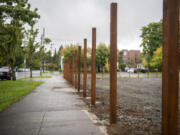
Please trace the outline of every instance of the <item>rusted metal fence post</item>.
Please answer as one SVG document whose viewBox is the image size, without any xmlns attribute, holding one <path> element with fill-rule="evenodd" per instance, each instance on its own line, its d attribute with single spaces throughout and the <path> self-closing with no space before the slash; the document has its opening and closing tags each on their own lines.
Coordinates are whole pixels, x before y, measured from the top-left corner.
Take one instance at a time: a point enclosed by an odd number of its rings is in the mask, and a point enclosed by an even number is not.
<svg viewBox="0 0 180 135">
<path fill-rule="evenodd" d="M 179 32 L 179 0 L 164 0 L 163 5 L 163 62 L 162 83 L 162 135 L 178 135 L 178 93 L 179 81 L 178 60 L 178 53 L 179 47 L 178 49 L 178 44 L 179 38 L 178 40 Z"/>
<path fill-rule="evenodd" d="M 72 86 L 73 84 L 73 56 L 71 56 L 70 59 L 70 82 Z"/>
<path fill-rule="evenodd" d="M 92 56 L 91 71 L 91 104 L 94 105 L 95 105 L 96 91 L 96 28 L 92 28 Z"/>
<path fill-rule="evenodd" d="M 117 3 L 111 3 L 111 14 L 110 31 L 110 122 L 112 123 L 116 123 L 117 117 Z"/>
<path fill-rule="evenodd" d="M 74 55 L 73 53 L 72 60 L 72 84 L 74 87 Z"/>
<path fill-rule="evenodd" d="M 80 84 L 81 70 L 81 46 L 78 46 L 78 66 L 77 64 L 78 68 L 78 92 L 80 92 Z"/>
<path fill-rule="evenodd" d="M 74 71 L 75 69 L 75 89 L 77 89 L 77 51 L 75 52 L 75 56 L 74 60 L 75 66 Z"/>
<path fill-rule="evenodd" d="M 83 73 L 84 71 L 83 84 L 83 96 L 86 97 L 86 91 L 87 85 L 86 87 L 87 83 L 87 39 L 84 39 L 84 69 Z"/>
</svg>

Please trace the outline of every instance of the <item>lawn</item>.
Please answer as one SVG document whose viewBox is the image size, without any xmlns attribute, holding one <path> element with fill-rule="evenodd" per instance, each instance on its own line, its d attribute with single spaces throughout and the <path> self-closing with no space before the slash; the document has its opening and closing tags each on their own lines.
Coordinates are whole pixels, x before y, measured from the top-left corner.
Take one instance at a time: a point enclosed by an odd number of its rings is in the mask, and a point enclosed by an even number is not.
<svg viewBox="0 0 180 135">
<path fill-rule="evenodd" d="M 18 80 L 16 81 L 0 81 L 0 111 L 1 111 L 7 108 L 13 103 L 19 101 L 22 97 L 26 95 L 32 91 L 37 87 L 43 83 L 44 82 L 36 81 L 26 81 Z"/>
<path fill-rule="evenodd" d="M 55 72 L 53 71 L 46 71 L 41 73 L 45 74 L 49 74 L 47 73 L 53 74 Z"/>
<path fill-rule="evenodd" d="M 26 79 L 40 79 L 47 78 L 51 78 L 51 76 L 35 76 L 31 78 L 29 77 L 24 78 Z"/>
</svg>

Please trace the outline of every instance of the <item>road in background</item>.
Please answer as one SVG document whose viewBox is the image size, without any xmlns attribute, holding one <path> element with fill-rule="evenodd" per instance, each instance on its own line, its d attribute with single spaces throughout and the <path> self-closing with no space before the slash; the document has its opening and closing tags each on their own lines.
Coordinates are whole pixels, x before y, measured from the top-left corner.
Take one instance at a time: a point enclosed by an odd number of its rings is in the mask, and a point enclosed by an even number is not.
<svg viewBox="0 0 180 135">
<path fill-rule="evenodd" d="M 17 80 L 22 79 L 26 77 L 30 77 L 30 72 L 28 71 L 24 72 L 16 72 L 16 78 Z M 33 70 L 32 72 L 32 76 L 35 77 L 36 76 L 40 76 L 40 71 L 38 70 Z M 43 75 L 49 75 L 47 73 Z"/>
</svg>

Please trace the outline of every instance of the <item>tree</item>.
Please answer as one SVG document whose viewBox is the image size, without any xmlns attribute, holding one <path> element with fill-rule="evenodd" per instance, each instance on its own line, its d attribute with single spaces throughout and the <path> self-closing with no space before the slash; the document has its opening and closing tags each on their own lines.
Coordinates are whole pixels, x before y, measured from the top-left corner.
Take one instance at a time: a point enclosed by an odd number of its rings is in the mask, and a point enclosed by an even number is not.
<svg viewBox="0 0 180 135">
<path fill-rule="evenodd" d="M 162 70 L 162 47 L 161 47 L 157 49 L 154 53 L 151 63 L 150 62 L 151 67 L 159 69 L 157 70 L 160 71 Z"/>
<path fill-rule="evenodd" d="M 54 60 L 52 61 L 56 66 L 57 68 L 55 68 L 56 70 L 60 65 L 60 58 L 57 52 L 56 53 L 56 48 L 52 59 Z"/>
<path fill-rule="evenodd" d="M 62 44 L 59 48 L 58 53 L 58 54 L 61 58 L 62 54 L 63 46 Z"/>
<path fill-rule="evenodd" d="M 76 50 L 77 52 L 77 46 L 69 45 L 67 46 L 66 47 L 62 49 L 62 54 L 64 57 L 63 62 L 66 62 L 75 52 Z"/>
<path fill-rule="evenodd" d="M 43 62 L 42 66 L 43 64 L 43 73 L 45 70 L 45 58 L 46 60 L 45 48 L 44 44 L 46 44 L 46 45 L 51 43 L 51 39 L 47 37 L 45 39 L 44 37 L 43 44 L 43 48 L 45 49 L 41 50 L 44 52 L 42 52 Z"/>
<path fill-rule="evenodd" d="M 62 44 L 59 48 L 58 53 L 60 66 L 61 68 L 61 60 L 62 54 L 63 46 Z"/>
<path fill-rule="evenodd" d="M 110 64 L 109 66 L 109 61 L 110 60 L 106 59 L 105 70 L 107 72 L 109 72 Z"/>
<path fill-rule="evenodd" d="M 40 17 L 37 13 L 37 9 L 33 10 L 33 11 L 30 9 L 31 7 L 27 0 L 1 0 L 0 5 L 0 51 L 0 56 L 4 63 L 7 63 L 8 66 L 11 67 L 12 75 L 12 79 L 14 80 L 16 79 L 14 70 L 14 66 L 16 65 L 17 56 L 18 58 L 22 53 L 22 47 L 21 49 L 22 42 L 23 37 L 24 39 L 24 34 L 25 24 L 34 24 L 36 20 L 36 19 Z"/>
<path fill-rule="evenodd" d="M 99 71 L 101 67 L 102 71 L 104 70 L 104 67 L 108 58 L 109 58 L 109 54 L 108 49 L 105 44 L 101 43 L 97 46 L 96 53 L 96 65 L 98 68 Z"/>
<path fill-rule="evenodd" d="M 36 51 L 36 50 L 39 46 L 39 44 L 37 43 L 35 43 L 35 39 L 38 33 L 38 31 L 36 28 L 34 31 L 34 25 L 35 24 L 31 25 L 31 29 L 27 31 L 26 35 L 28 40 L 28 44 L 26 48 L 27 59 L 29 64 L 30 72 L 30 78 L 32 78 L 32 70 L 33 66 L 35 63 L 34 58 Z"/>
<path fill-rule="evenodd" d="M 119 68 L 119 69 L 124 70 L 126 66 L 126 65 L 123 59 L 122 55 L 119 54 L 118 56 Z"/>
<path fill-rule="evenodd" d="M 153 56 L 153 52 L 158 48 L 161 46 L 162 46 L 162 19 L 160 22 L 156 22 L 148 24 L 148 25 L 143 27 L 142 30 L 142 34 L 139 36 L 142 38 L 142 42 L 140 46 L 143 47 L 143 51 L 144 55 L 150 55 L 151 58 Z"/>
<path fill-rule="evenodd" d="M 45 38 L 44 41 L 45 44 L 50 44 L 51 43 L 51 39 L 49 38 Z"/>
</svg>

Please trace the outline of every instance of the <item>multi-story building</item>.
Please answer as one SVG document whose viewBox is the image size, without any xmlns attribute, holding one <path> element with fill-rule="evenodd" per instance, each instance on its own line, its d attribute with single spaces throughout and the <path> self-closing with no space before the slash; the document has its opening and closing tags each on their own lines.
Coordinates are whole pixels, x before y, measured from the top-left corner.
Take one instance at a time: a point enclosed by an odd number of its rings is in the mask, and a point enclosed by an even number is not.
<svg viewBox="0 0 180 135">
<path fill-rule="evenodd" d="M 137 65 L 139 63 L 140 57 L 140 50 L 128 50 L 124 49 L 120 51 L 120 55 L 123 59 L 123 60 L 126 64 L 127 65 Z"/>
</svg>

